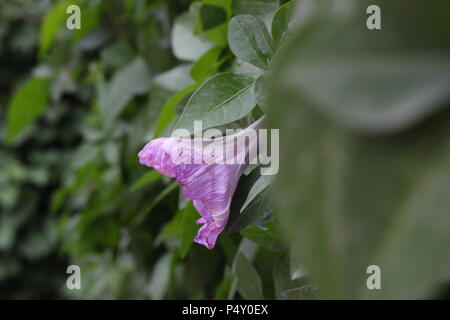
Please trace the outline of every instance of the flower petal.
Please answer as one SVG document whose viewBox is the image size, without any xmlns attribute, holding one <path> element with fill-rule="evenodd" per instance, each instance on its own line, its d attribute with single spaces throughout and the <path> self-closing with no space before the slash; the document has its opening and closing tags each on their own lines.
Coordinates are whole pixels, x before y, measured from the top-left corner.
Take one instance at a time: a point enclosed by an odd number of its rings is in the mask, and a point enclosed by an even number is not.
<svg viewBox="0 0 450 320">
<path fill-rule="evenodd" d="M 243 163 L 226 164 L 223 154 L 216 149 L 208 149 L 212 143 L 220 143 L 226 141 L 218 139 L 214 141 L 205 139 L 201 140 L 170 137 L 171 138 L 160 138 L 150 141 L 138 154 L 140 163 L 150 167 L 168 176 L 176 179 L 179 183 L 187 200 L 193 200 L 194 206 L 202 217 L 196 222 L 203 225 L 198 232 L 194 242 L 204 245 L 209 249 L 213 248 L 219 235 L 225 227 L 228 219 L 232 197 L 236 189 L 238 181 L 247 164 Z M 237 158 L 243 158 L 248 152 L 249 147 L 234 151 L 233 155 Z M 240 134 L 245 134 L 245 129 L 239 133 L 222 138 L 228 141 L 233 140 Z M 201 161 L 197 163 L 195 160 L 198 155 Z M 253 125 L 247 129 L 254 129 Z M 255 146 L 256 141 L 251 142 Z"/>
</svg>

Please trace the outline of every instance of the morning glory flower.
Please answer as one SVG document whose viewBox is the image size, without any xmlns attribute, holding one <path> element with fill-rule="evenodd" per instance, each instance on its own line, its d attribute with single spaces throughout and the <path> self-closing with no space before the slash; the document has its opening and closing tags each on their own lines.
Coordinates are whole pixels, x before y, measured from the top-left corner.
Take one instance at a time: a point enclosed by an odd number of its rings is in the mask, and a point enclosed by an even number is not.
<svg viewBox="0 0 450 320">
<path fill-rule="evenodd" d="M 201 216 L 195 223 L 202 224 L 194 241 L 205 246 L 210 250 L 214 247 L 218 236 L 225 228 L 230 211 L 230 204 L 239 179 L 248 164 L 253 162 L 257 155 L 257 136 L 256 129 L 262 124 L 263 117 L 249 127 L 236 133 L 215 139 L 198 138 L 190 139 L 175 137 L 160 138 L 152 140 L 138 153 L 139 162 L 177 180 L 181 187 L 186 200 L 193 200 L 193 205 Z M 238 144 L 244 140 L 244 144 Z"/>
</svg>

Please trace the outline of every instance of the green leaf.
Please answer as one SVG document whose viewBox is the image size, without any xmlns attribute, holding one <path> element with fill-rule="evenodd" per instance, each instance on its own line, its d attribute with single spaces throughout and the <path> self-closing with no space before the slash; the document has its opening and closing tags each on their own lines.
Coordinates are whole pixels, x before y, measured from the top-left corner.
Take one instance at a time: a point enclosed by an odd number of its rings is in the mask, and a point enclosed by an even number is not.
<svg viewBox="0 0 450 320">
<path fill-rule="evenodd" d="M 422 1 L 379 1 L 378 5 L 383 9 L 382 32 L 369 30 L 361 25 L 361 14 L 371 2 L 362 0 L 350 2 L 345 15 L 336 15 L 335 7 L 328 1 L 314 1 L 320 8 L 312 13 L 281 57 L 271 82 L 273 91 L 268 118 L 272 125 L 282 131 L 277 215 L 300 261 L 318 284 L 320 295 L 325 298 L 357 298 L 420 299 L 434 296 L 439 285 L 448 281 L 450 206 L 450 115 L 448 93 L 449 81 L 448 62 L 448 35 L 450 2 L 436 0 L 431 7 Z M 367 290 L 368 265 L 378 265 L 381 269 L 381 290 Z"/>
<path fill-rule="evenodd" d="M 270 250 L 279 252 L 284 250 L 286 248 L 282 243 L 280 230 L 278 226 L 275 222 L 271 221 L 265 221 L 265 228 L 258 227 L 253 225 L 247 227 L 240 232 L 242 236 L 248 239 L 253 241 L 262 247 Z"/>
<path fill-rule="evenodd" d="M 269 79 L 270 78 L 268 73 L 264 73 L 259 76 L 258 77 L 255 83 L 254 90 L 254 95 L 258 104 L 261 108 L 265 108 L 268 104 L 268 97 L 270 88 Z"/>
<path fill-rule="evenodd" d="M 230 276 L 225 276 L 216 289 L 214 297 L 214 300 L 226 300 L 230 291 L 233 281 L 232 277 Z"/>
<path fill-rule="evenodd" d="M 147 93 L 149 89 L 149 85 L 150 79 L 146 64 L 142 58 L 138 57 L 115 74 L 110 83 L 106 84 L 100 84 L 99 91 L 100 107 L 106 127 L 110 127 L 116 118 L 127 104 L 134 96 Z"/>
<path fill-rule="evenodd" d="M 262 283 L 260 276 L 257 271 L 251 263 L 242 252 L 237 257 L 237 259 L 234 268 L 234 274 L 237 279 L 237 289 L 244 299 L 251 300 L 263 300 Z"/>
<path fill-rule="evenodd" d="M 181 230 L 181 240 L 180 257 L 183 259 L 187 254 L 192 245 L 198 230 L 198 226 L 195 221 L 200 217 L 196 210 L 191 201 L 183 211 L 182 215 Z"/>
<path fill-rule="evenodd" d="M 156 238 L 154 243 L 156 247 L 157 246 L 161 244 L 161 242 L 162 242 L 172 237 L 177 237 L 181 238 L 182 218 L 183 211 L 178 211 L 175 215 L 167 224 L 165 224 L 161 231 Z"/>
<path fill-rule="evenodd" d="M 66 20 L 68 16 L 66 12 L 68 6 L 73 5 L 79 5 L 79 1 L 73 1 L 64 1 L 56 3 L 45 15 L 43 21 L 41 25 L 40 34 L 40 42 L 39 55 L 41 58 L 44 57 L 54 42 L 58 34 L 65 25 Z"/>
<path fill-rule="evenodd" d="M 260 175 L 254 183 L 251 188 L 249 192 L 245 201 L 240 210 L 241 213 L 244 212 L 251 203 L 254 202 L 259 195 L 268 188 L 269 188 L 275 179 L 276 175 Z"/>
<path fill-rule="evenodd" d="M 303 277 L 293 279 L 290 269 L 289 256 L 285 254 L 280 256 L 275 263 L 273 270 L 273 276 L 275 288 L 276 299 L 281 300 L 304 300 L 317 299 L 315 292 L 316 290 L 314 284 L 309 282 Z"/>
<path fill-rule="evenodd" d="M 228 41 L 227 37 L 228 23 L 232 15 L 232 0 L 202 0 L 203 4 L 200 8 L 199 13 L 200 24 L 203 31 L 208 39 L 217 45 L 221 47 L 225 47 Z"/>
<path fill-rule="evenodd" d="M 274 44 L 274 48 L 278 48 L 281 42 L 286 38 L 289 31 L 288 26 L 292 18 L 293 14 L 294 1 L 290 1 L 279 8 L 275 14 L 272 22 L 271 33 L 273 38 Z"/>
<path fill-rule="evenodd" d="M 242 15 L 247 14 L 255 16 L 269 16 L 273 14 L 277 10 L 279 6 L 279 0 L 239 0 L 234 2 L 233 11 L 235 15 Z"/>
<path fill-rule="evenodd" d="M 193 132 L 193 127 L 194 121 L 202 121 L 202 127 L 205 129 L 226 124 L 241 119 L 246 115 L 255 107 L 256 103 L 252 91 L 255 80 L 251 77 L 243 75 L 238 75 L 230 73 L 223 73 L 215 76 L 206 81 L 191 97 L 181 115 L 175 128 L 183 128 Z"/>
<path fill-rule="evenodd" d="M 238 232 L 251 223 L 260 222 L 270 214 L 273 210 L 272 188 L 271 183 L 273 179 L 273 176 L 262 176 L 260 173 L 260 168 L 256 168 L 247 176 L 241 177 L 236 191 L 233 197 L 230 209 L 230 213 L 228 221 L 224 231 L 228 233 Z"/>
<path fill-rule="evenodd" d="M 130 191 L 135 191 L 140 189 L 145 186 L 154 182 L 155 181 L 159 180 L 162 176 L 158 171 L 152 170 L 147 172 L 143 175 L 131 186 Z"/>
<path fill-rule="evenodd" d="M 258 17 L 247 15 L 240 15 L 232 18 L 229 25 L 228 36 L 230 49 L 237 57 L 262 69 L 268 69 L 269 63 L 273 53 L 273 41 L 263 21 Z"/>
<path fill-rule="evenodd" d="M 180 103 L 183 99 L 196 89 L 197 89 L 199 85 L 198 81 L 186 87 L 180 91 L 171 96 L 163 106 L 161 109 L 155 128 L 154 137 L 158 137 L 162 134 L 164 130 L 176 116 L 176 108 L 175 110 L 176 105 Z"/>
<path fill-rule="evenodd" d="M 200 16 L 202 24 L 203 30 L 203 31 L 207 31 L 222 24 L 226 22 L 227 18 L 227 14 L 225 10 L 222 8 L 218 6 L 206 4 L 203 4 L 200 9 Z"/>
<path fill-rule="evenodd" d="M 8 123 L 7 140 L 12 141 L 18 134 L 31 124 L 44 113 L 48 105 L 49 85 L 51 79 L 43 78 L 32 77 L 30 78 L 16 90 L 8 106 L 7 125 Z"/>
<path fill-rule="evenodd" d="M 204 35 L 194 35 L 195 19 L 195 11 L 196 9 L 194 5 L 198 4 L 194 3 L 189 11 L 177 17 L 172 30 L 171 41 L 173 53 L 177 58 L 181 60 L 194 61 L 201 57 L 206 52 L 214 45 L 209 41 L 208 41 Z"/>
<path fill-rule="evenodd" d="M 221 64 L 222 64 L 223 60 L 219 60 L 219 56 L 220 57 L 223 50 L 219 47 L 214 47 L 206 52 L 203 56 L 199 58 L 199 60 L 195 63 L 190 72 L 191 77 L 197 82 L 201 82 L 207 79 L 211 75 L 217 71 Z"/>
<path fill-rule="evenodd" d="M 160 192 L 133 220 L 133 225 L 138 225 L 142 223 L 148 213 L 158 204 L 166 197 L 174 191 L 178 186 L 178 182 L 175 181 L 169 185 Z"/>
</svg>

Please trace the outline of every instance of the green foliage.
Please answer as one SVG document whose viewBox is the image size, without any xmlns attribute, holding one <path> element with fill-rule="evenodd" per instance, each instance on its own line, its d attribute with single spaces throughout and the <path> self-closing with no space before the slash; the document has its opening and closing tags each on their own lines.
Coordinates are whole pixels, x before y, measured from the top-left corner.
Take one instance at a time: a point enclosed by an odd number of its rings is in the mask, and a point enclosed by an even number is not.
<svg viewBox="0 0 450 320">
<path fill-rule="evenodd" d="M 371 1 L 349 1 L 348 14 L 340 17 L 328 1 L 316 1 L 305 24 L 295 34 L 292 41 L 280 55 L 272 81 L 271 113 L 273 122 L 283 133 L 279 192 L 277 197 L 282 225 L 289 231 L 289 240 L 298 259 L 318 283 L 321 296 L 328 298 L 428 298 L 440 282 L 448 278 L 449 245 L 448 236 L 449 214 L 449 133 L 448 90 L 450 83 L 447 52 L 448 36 L 445 26 L 449 24 L 445 12 L 450 9 L 448 1 L 436 1 L 432 7 L 420 1 L 381 1 L 377 4 L 383 8 L 383 30 L 389 30 L 389 36 L 360 27 L 360 15 Z M 381 267 L 382 290 L 366 290 L 366 269 L 371 263 Z M 400 14 L 408 19 L 398 20 Z M 415 21 L 414 27 L 406 21 Z M 295 141 L 294 149 L 289 141 Z"/>
<path fill-rule="evenodd" d="M 28 126 L 33 123 L 36 119 L 44 113 L 48 103 L 48 94 L 49 78 L 44 78 L 32 77 L 25 82 L 14 94 L 8 107 L 8 126 L 7 139 L 10 141 Z"/>
<path fill-rule="evenodd" d="M 383 1 L 382 26 L 391 35 L 366 29 L 362 18 L 370 1 L 347 0 L 345 15 L 337 1 L 224 0 L 128 1 L 43 1 L 22 0 L 15 2 L 0 2 L 0 59 L 3 63 L 0 79 L 0 135 L 0 298 L 154 299 L 236 299 L 389 298 L 419 298 L 437 296 L 437 285 L 448 283 L 448 226 L 450 169 L 448 95 L 450 83 L 448 63 L 448 1 L 437 0 L 433 6 L 414 0 Z M 185 199 L 178 182 L 138 163 L 137 154 L 150 139 L 170 135 L 174 128 L 193 130 L 194 121 L 203 120 L 203 129 L 244 128 L 268 111 L 268 125 L 281 129 L 281 178 L 261 175 L 261 166 L 249 166 L 241 178 L 232 200 L 228 222 L 213 251 L 194 243 L 199 215 L 192 202 Z M 367 291 L 365 268 L 372 263 L 382 266 L 382 291 Z M 65 270 L 70 263 L 82 267 L 82 290 L 66 290 Z M 66 30 L 67 4 L 80 5 L 82 30 Z"/>
<path fill-rule="evenodd" d="M 194 128 L 194 121 L 202 121 L 203 129 L 206 129 L 230 123 L 240 119 L 247 115 L 256 105 L 252 91 L 255 80 L 250 76 L 232 74 L 228 72 L 219 74 L 209 79 L 193 94 L 182 113 L 176 125 L 176 128 L 183 128 L 193 132 Z"/>
</svg>

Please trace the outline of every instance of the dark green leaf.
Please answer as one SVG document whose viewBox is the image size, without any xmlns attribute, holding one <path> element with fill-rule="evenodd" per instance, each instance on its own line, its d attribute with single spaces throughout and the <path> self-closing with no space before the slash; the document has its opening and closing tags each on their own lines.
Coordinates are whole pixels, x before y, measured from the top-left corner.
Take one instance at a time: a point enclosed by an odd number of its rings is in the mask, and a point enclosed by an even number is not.
<svg viewBox="0 0 450 320">
<path fill-rule="evenodd" d="M 261 279 L 257 271 L 251 263 L 242 252 L 237 257 L 236 262 L 234 266 L 234 274 L 237 279 L 237 288 L 238 292 L 242 295 L 244 299 L 251 300 L 259 300 L 263 299 L 262 284 Z"/>
<path fill-rule="evenodd" d="M 228 233 L 238 232 L 251 223 L 259 222 L 268 216 L 272 212 L 273 208 L 272 190 L 270 183 L 274 176 L 262 176 L 260 173 L 260 167 L 252 171 L 248 176 L 241 177 L 236 191 L 231 204 L 230 213 L 225 232 Z"/>
<path fill-rule="evenodd" d="M 194 239 L 197 233 L 199 227 L 196 223 L 196 220 L 199 219 L 199 215 L 196 210 L 192 203 L 193 202 L 189 202 L 187 206 L 183 211 L 182 215 L 181 234 L 181 240 L 180 257 L 183 258 L 185 257 L 192 245 Z"/>
<path fill-rule="evenodd" d="M 200 16 L 202 24 L 203 30 L 207 31 L 213 28 L 226 22 L 227 17 L 227 13 L 226 12 L 223 8 L 213 5 L 211 5 L 205 4 L 201 6 L 200 11 Z"/>
<path fill-rule="evenodd" d="M 290 271 L 289 258 L 286 253 L 278 258 L 274 266 L 273 271 L 273 277 L 274 281 L 276 298 L 280 300 L 302 300 L 317 299 L 315 292 L 315 286 L 311 283 L 303 276 L 294 279 Z"/>
<path fill-rule="evenodd" d="M 275 222 L 271 221 L 265 221 L 265 228 L 258 227 L 253 225 L 246 228 L 241 231 L 241 235 L 248 239 L 253 241 L 262 247 L 263 247 L 272 251 L 281 251 L 285 249 L 284 245 L 282 243 L 280 230 L 278 226 Z"/>
<path fill-rule="evenodd" d="M 147 185 L 161 178 L 162 176 L 158 171 L 152 170 L 147 172 L 143 175 L 132 185 L 130 191 L 134 191 L 138 190 Z"/>
</svg>

